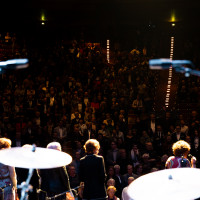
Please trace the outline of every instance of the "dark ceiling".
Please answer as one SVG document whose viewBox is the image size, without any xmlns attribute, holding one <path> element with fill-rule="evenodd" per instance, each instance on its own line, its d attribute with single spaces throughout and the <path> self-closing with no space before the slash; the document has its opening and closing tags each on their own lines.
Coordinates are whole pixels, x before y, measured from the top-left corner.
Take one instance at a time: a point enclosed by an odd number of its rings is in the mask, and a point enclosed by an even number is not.
<svg viewBox="0 0 200 200">
<path fill-rule="evenodd" d="M 45 11 L 48 22 L 53 25 L 58 26 L 86 26 L 94 25 L 98 26 L 102 26 L 102 24 L 113 24 L 114 26 L 133 25 L 147 23 L 160 23 L 169 20 L 173 9 L 178 20 L 187 23 L 197 23 L 200 18 L 200 11 L 199 13 L 200 4 L 199 0 L 150 0 L 37 0 L 17 1 L 13 0 L 13 4 L 9 1 L 3 6 L 1 6 L 1 23 L 5 24 L 9 23 L 12 25 L 30 24 L 40 19 L 41 10 Z"/>
<path fill-rule="evenodd" d="M 178 29 L 180 41 L 198 34 L 200 33 L 200 11 L 199 13 L 200 4 L 200 0 L 116 0 L 38 0 L 14 1 L 13 2 L 5 1 L 1 8 L 0 16 L 1 30 L 6 31 L 17 31 L 21 33 L 34 33 L 41 29 L 46 29 L 46 31 L 55 33 L 58 35 L 76 35 L 80 36 L 82 32 L 90 38 L 104 38 L 109 37 L 114 39 L 118 39 L 122 38 L 123 40 L 133 38 L 133 42 L 137 40 L 138 31 L 143 32 L 145 39 L 146 34 L 152 34 L 148 32 L 152 28 L 160 37 L 161 41 L 164 33 L 169 31 L 171 25 L 169 21 L 172 13 L 174 13 L 177 21 L 176 29 Z M 46 24 L 43 28 L 40 21 L 42 12 L 45 13 L 46 20 Z"/>
</svg>

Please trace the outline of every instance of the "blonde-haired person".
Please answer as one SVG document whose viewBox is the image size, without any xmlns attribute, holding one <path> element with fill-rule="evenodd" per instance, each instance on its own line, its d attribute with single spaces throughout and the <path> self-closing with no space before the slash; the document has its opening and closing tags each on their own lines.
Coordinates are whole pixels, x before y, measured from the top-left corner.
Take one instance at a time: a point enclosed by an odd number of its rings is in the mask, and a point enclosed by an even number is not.
<svg viewBox="0 0 200 200">
<path fill-rule="evenodd" d="M 98 155 L 100 147 L 100 145 L 98 141 L 94 139 L 91 139 L 87 140 L 84 146 L 86 154 L 80 161 L 79 175 L 80 181 L 84 183 L 83 195 L 83 199 L 92 200 L 98 199 L 99 200 L 105 200 L 106 198 L 106 189 L 105 185 L 106 173 L 104 162 L 104 158 L 103 157 Z"/>
<path fill-rule="evenodd" d="M 115 187 L 116 186 L 109 186 L 107 189 L 107 193 L 108 197 L 107 195 L 107 200 L 121 200 L 116 196 L 115 195 L 116 191 L 117 191 Z"/>
<path fill-rule="evenodd" d="M 183 140 L 180 140 L 173 144 L 172 148 L 174 156 L 170 156 L 167 160 L 165 166 L 167 169 L 172 168 L 190 167 L 195 168 L 196 166 L 196 158 L 194 157 L 191 158 L 191 163 L 188 158 L 187 158 L 191 148 L 190 145 L 190 144 Z"/>
<path fill-rule="evenodd" d="M 15 196 L 17 193 L 17 181 L 15 169 L 14 167 L 8 166 L 1 163 L 0 164 L 0 188 L 5 187 L 4 190 L 4 199 L 7 200 L 15 200 L 16 197 Z M 10 139 L 6 138 L 0 138 L 0 150 L 10 148 L 12 143 Z M 0 193 L 0 198 L 2 197 L 2 193 Z"/>
</svg>

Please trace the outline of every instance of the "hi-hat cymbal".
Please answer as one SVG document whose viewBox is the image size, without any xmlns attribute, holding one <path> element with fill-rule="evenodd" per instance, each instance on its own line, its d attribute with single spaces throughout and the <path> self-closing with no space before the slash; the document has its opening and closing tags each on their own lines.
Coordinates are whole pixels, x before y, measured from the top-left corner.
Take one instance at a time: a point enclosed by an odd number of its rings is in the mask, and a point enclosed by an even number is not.
<svg viewBox="0 0 200 200">
<path fill-rule="evenodd" d="M 131 183 L 128 187 L 128 193 L 132 200 L 138 200 L 174 200 L 193 200 L 200 197 L 200 169 L 192 168 L 177 168 L 173 169 L 169 169 L 153 172 L 140 177 Z"/>
<path fill-rule="evenodd" d="M 70 164 L 72 161 L 72 157 L 68 154 L 57 150 L 38 147 L 35 147 L 35 151 L 33 153 L 33 147 L 31 146 L 29 147 L 15 147 L 7 149 L 0 150 L 0 163 L 11 166 L 22 168 L 30 168 L 41 169 L 54 168 L 64 166 Z"/>
</svg>

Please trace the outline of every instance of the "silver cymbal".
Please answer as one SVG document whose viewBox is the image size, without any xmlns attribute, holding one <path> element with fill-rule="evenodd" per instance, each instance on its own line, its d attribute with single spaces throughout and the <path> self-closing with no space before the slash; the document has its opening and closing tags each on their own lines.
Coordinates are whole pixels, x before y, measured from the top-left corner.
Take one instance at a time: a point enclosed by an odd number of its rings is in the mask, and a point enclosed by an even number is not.
<svg viewBox="0 0 200 200">
<path fill-rule="evenodd" d="M 32 151 L 33 147 L 31 146 L 29 147 L 15 147 L 7 149 L 0 150 L 0 163 L 11 166 L 22 168 L 30 168 L 41 169 L 54 168 L 64 166 L 70 164 L 72 161 L 72 157 L 68 154 L 57 150 L 44 148 L 38 147 L 35 148 L 35 152 Z"/>
<path fill-rule="evenodd" d="M 171 169 L 162 170 L 150 173 L 142 176 L 137 179 L 131 183 L 128 187 L 128 193 L 132 200 L 138 200 L 174 200 L 192 200 L 200 197 L 200 169 L 192 168 L 177 168 Z"/>
</svg>

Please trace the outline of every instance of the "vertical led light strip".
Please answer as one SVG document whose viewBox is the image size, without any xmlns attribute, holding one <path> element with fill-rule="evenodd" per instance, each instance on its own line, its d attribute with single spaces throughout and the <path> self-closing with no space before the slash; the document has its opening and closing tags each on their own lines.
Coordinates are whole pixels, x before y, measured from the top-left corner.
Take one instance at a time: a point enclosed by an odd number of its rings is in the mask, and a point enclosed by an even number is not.
<svg viewBox="0 0 200 200">
<path fill-rule="evenodd" d="M 172 66 L 170 66 L 169 71 L 168 81 L 166 95 L 165 102 L 165 106 L 168 107 L 169 105 L 170 93 L 172 78 Z M 171 61 L 173 59 L 174 45 L 174 37 L 171 37 L 171 44 L 170 53 L 170 57 Z"/>
<path fill-rule="evenodd" d="M 109 64 L 110 60 L 110 40 L 107 40 L 107 61 Z"/>
</svg>

